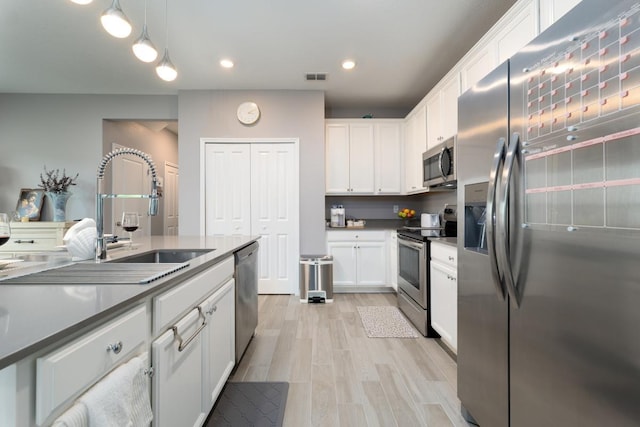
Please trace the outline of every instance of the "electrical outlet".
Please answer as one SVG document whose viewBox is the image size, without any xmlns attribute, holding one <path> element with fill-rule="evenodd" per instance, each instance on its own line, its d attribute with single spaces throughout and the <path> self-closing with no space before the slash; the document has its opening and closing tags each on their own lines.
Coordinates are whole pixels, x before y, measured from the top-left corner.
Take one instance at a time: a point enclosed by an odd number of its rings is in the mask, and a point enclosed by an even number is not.
<svg viewBox="0 0 640 427">
<path fill-rule="evenodd" d="M 396 213 L 396 215 L 399 211 L 399 207 L 398 205 L 394 205 L 393 208 L 393 213 Z"/>
</svg>

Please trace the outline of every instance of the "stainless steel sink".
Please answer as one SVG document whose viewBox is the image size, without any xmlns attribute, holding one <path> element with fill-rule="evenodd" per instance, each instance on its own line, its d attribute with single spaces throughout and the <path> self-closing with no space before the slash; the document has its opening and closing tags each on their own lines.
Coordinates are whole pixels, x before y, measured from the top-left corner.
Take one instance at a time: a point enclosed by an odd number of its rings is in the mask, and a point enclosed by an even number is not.
<svg viewBox="0 0 640 427">
<path fill-rule="evenodd" d="M 109 263 L 144 263 L 153 264 L 176 263 L 182 263 L 206 254 L 214 250 L 214 249 L 166 249 L 162 250 L 154 250 L 133 255 L 113 260 Z"/>
</svg>

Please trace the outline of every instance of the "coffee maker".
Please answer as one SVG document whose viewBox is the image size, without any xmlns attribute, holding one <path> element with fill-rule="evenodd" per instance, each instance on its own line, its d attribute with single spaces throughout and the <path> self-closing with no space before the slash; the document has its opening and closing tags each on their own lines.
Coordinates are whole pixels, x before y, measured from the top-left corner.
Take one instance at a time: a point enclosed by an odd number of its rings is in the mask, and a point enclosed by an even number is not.
<svg viewBox="0 0 640 427">
<path fill-rule="evenodd" d="M 338 227 L 338 228 L 346 226 L 345 215 L 345 208 L 341 205 L 332 205 L 330 212 L 330 226 L 333 227 Z"/>
</svg>

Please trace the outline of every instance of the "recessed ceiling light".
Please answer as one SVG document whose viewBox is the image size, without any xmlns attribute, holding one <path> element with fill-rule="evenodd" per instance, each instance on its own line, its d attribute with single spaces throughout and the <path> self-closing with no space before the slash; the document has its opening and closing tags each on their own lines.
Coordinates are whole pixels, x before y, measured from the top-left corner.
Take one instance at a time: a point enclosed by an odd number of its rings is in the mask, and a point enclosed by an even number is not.
<svg viewBox="0 0 640 427">
<path fill-rule="evenodd" d="M 344 60 L 342 64 L 343 69 L 348 70 L 350 70 L 354 68 L 356 64 L 355 63 L 353 60 Z"/>
<path fill-rule="evenodd" d="M 224 68 L 233 68 L 234 64 L 233 61 L 232 61 L 228 59 L 223 59 L 220 61 L 220 65 Z"/>
</svg>

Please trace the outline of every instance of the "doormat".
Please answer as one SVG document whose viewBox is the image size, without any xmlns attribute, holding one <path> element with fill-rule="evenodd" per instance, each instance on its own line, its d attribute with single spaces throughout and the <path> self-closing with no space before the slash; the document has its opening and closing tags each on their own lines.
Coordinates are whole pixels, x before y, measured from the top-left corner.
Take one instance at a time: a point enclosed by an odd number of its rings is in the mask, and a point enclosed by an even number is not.
<svg viewBox="0 0 640 427">
<path fill-rule="evenodd" d="M 237 427 L 278 427 L 282 427 L 289 386 L 288 382 L 227 382 L 207 420 L 203 426 L 208 427 L 232 426 Z"/>
<path fill-rule="evenodd" d="M 368 337 L 375 338 L 417 338 L 421 336 L 418 333 L 409 323 L 397 307 L 391 306 L 358 306 L 357 309 L 360 315 L 364 329 Z"/>
</svg>

